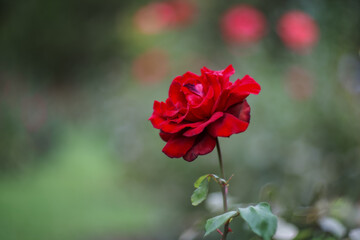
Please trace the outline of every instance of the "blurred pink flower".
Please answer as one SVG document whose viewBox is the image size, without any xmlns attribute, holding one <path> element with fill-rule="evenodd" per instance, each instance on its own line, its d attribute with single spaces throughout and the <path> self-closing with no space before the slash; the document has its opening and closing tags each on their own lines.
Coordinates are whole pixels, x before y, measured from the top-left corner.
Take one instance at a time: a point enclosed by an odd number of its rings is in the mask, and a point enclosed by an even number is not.
<svg viewBox="0 0 360 240">
<path fill-rule="evenodd" d="M 191 1 L 185 0 L 175 0 L 168 3 L 170 3 L 174 7 L 176 14 L 176 25 L 179 26 L 183 26 L 191 22 L 194 18 L 196 14 L 196 7 Z"/>
<path fill-rule="evenodd" d="M 155 2 L 147 5 L 138 10 L 134 17 L 134 22 L 136 27 L 141 33 L 146 34 L 156 34 L 169 28 L 175 24 L 176 20 L 176 12 L 174 6 L 167 2 Z"/>
<path fill-rule="evenodd" d="M 169 60 L 167 52 L 163 50 L 159 49 L 151 49 L 144 53 L 134 60 L 132 67 L 133 76 L 142 83 L 146 84 L 147 83 L 153 83 L 158 82 L 164 79 L 169 72 L 170 68 Z"/>
<path fill-rule="evenodd" d="M 314 89 L 314 78 L 310 72 L 300 66 L 298 66 L 294 65 L 289 68 L 286 73 L 285 80 L 285 87 L 288 93 L 291 97 L 292 98 L 298 100 L 304 100 L 308 99 L 313 95 Z"/>
<path fill-rule="evenodd" d="M 313 20 L 311 16 L 303 12 L 298 10 L 294 10 L 286 13 L 281 18 L 278 23 L 277 27 L 277 31 L 281 39 L 287 47 L 297 52 L 303 53 L 309 51 L 318 40 L 319 36 L 319 32 L 317 23 Z"/>
<path fill-rule="evenodd" d="M 243 5 L 235 6 L 228 10 L 221 19 L 221 28 L 224 39 L 229 43 L 234 44 L 246 45 L 257 42 L 265 35 L 266 29 L 266 20 L 264 16 L 260 11 L 253 7 L 249 5 Z"/>
<path fill-rule="evenodd" d="M 175 1 L 159 2 L 153 2 L 146 5 L 139 9 L 136 13 L 134 17 L 134 23 L 136 27 L 141 33 L 150 35 L 159 33 L 163 31 L 185 25 L 190 22 L 194 17 L 196 10 L 194 5 L 190 1 L 182 0 L 173 0 Z"/>
</svg>

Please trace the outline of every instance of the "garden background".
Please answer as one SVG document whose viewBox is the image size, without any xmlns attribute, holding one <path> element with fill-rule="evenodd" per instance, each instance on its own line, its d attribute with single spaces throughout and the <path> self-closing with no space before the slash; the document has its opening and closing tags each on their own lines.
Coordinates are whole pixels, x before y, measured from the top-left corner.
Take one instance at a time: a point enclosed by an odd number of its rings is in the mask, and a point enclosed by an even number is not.
<svg viewBox="0 0 360 240">
<path fill-rule="evenodd" d="M 354 237 L 354 230 L 360 227 L 360 0 L 331 1 L 327 0 L 222 1 L 212 0 L 158 2 L 110 0 L 26 0 L 8 1 L 0 1 L 0 240 L 40 240 L 44 239 L 91 240 L 123 240 L 202 239 L 204 219 L 215 215 L 217 195 L 212 195 L 211 201 L 194 208 L 190 201 L 194 180 L 206 173 L 217 173 L 217 159 L 216 152 L 200 157 L 191 163 L 178 159 L 171 159 L 161 152 L 164 144 L 148 120 L 152 112 L 153 100 L 166 100 L 168 88 L 173 78 L 188 71 L 199 74 L 202 66 L 219 71 L 232 63 L 236 71 L 232 81 L 249 73 L 263 88 L 258 96 L 249 96 L 252 118 L 248 131 L 219 141 L 222 147 L 226 175 L 235 174 L 229 187 L 233 202 L 250 203 L 265 201 L 270 202 L 275 213 L 297 230 L 298 239 L 334 239 Z M 253 7 L 263 15 L 262 29 L 257 37 L 235 40 L 225 36 L 224 15 L 239 6 Z M 281 36 L 279 21 L 283 15 L 294 10 L 305 12 L 313 19 L 317 36 L 308 46 L 298 48 L 287 44 Z M 240 220 L 231 224 L 234 232 L 228 239 L 255 239 Z M 345 230 L 326 229 L 325 219 L 335 222 Z M 210 192 L 219 192 L 214 183 Z M 207 239 L 218 239 L 215 232 Z"/>
</svg>

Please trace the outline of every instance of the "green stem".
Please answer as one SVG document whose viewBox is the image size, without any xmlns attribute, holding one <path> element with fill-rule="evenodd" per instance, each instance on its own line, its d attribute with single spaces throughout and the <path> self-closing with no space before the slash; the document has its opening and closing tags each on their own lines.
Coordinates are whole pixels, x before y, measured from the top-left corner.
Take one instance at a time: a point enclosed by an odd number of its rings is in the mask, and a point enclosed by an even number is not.
<svg viewBox="0 0 360 240">
<path fill-rule="evenodd" d="M 216 144 L 218 155 L 219 163 L 221 174 L 221 178 L 224 179 L 225 179 L 222 157 L 220 146 L 218 139 L 217 137 L 216 139 Z M 221 188 L 222 192 L 223 200 L 223 204 L 224 212 L 226 212 L 228 211 L 227 200 L 227 184 L 222 184 Z M 225 224 L 223 233 L 222 240 L 226 240 L 227 235 L 229 231 L 229 222 L 228 220 Z"/>
</svg>

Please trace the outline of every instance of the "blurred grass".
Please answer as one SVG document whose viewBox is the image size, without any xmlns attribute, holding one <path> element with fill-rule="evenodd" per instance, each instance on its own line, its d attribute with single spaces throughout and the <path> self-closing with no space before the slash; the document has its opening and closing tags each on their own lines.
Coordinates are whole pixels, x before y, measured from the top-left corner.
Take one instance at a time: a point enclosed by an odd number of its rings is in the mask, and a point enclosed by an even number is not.
<svg viewBox="0 0 360 240">
<path fill-rule="evenodd" d="M 61 142 L 42 166 L 29 170 L 26 174 L 2 177 L 0 183 L 0 229 L 0 239 L 12 240 L 19 239 L 27 240 L 38 239 L 79 239 L 84 236 L 94 236 L 110 233 L 124 235 L 136 233 L 138 228 L 144 230 L 155 227 L 159 214 L 159 206 L 154 203 L 151 198 L 144 198 L 139 189 L 135 189 L 123 177 L 123 168 L 119 161 L 114 161 L 101 137 L 92 134 L 88 131 L 81 131 L 73 129 L 65 131 Z"/>
</svg>

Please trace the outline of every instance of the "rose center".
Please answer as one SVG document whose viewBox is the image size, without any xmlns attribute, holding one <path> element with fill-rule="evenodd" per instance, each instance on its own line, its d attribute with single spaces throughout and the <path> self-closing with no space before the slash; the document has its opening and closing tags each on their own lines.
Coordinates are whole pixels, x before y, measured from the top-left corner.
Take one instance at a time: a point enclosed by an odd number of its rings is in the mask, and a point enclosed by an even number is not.
<svg viewBox="0 0 360 240">
<path fill-rule="evenodd" d="M 185 87 L 193 93 L 201 97 L 203 97 L 204 93 L 203 95 L 203 88 L 202 84 L 192 84 L 188 83 L 183 86 Z"/>
<path fill-rule="evenodd" d="M 197 84 L 187 83 L 183 85 L 183 92 L 185 93 L 186 97 L 187 100 L 190 105 L 197 105 L 201 103 L 204 95 L 203 88 L 202 84 Z"/>
</svg>

